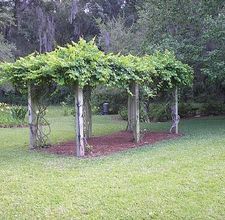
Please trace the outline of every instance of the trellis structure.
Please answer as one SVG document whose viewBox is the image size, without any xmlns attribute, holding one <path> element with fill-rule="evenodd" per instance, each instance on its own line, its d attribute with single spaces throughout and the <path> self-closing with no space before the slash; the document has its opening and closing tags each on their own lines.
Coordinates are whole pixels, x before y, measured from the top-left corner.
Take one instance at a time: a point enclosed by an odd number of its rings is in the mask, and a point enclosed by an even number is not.
<svg viewBox="0 0 225 220">
<path fill-rule="evenodd" d="M 28 91 L 29 124 L 30 126 L 30 148 L 35 148 L 39 146 L 38 139 L 37 109 L 36 107 L 37 101 L 33 93 L 34 89 L 40 96 L 42 92 L 41 87 L 46 86 L 52 87 L 52 83 L 72 87 L 75 95 L 76 129 L 76 154 L 79 158 L 85 155 L 85 147 L 87 140 L 91 135 L 92 129 L 91 112 L 90 97 L 92 89 L 99 85 L 104 85 L 126 89 L 128 93 L 128 130 L 133 132 L 135 142 L 140 142 L 139 105 L 139 87 L 142 87 L 149 96 L 154 96 L 162 89 L 172 90 L 180 86 L 189 85 L 192 80 L 192 71 L 190 67 L 175 59 L 174 55 L 168 52 L 162 53 L 157 53 L 151 56 L 137 57 L 129 55 L 125 56 L 109 54 L 105 54 L 99 50 L 93 41 L 87 42 L 82 39 L 77 43 L 73 43 L 64 47 L 58 47 L 55 51 L 45 54 L 34 54 L 30 55 L 25 58 L 21 58 L 14 63 L 6 63 L 1 66 L 3 78 L 11 82 L 22 90 Z M 176 124 L 176 132 L 178 132 L 178 124 Z"/>
</svg>

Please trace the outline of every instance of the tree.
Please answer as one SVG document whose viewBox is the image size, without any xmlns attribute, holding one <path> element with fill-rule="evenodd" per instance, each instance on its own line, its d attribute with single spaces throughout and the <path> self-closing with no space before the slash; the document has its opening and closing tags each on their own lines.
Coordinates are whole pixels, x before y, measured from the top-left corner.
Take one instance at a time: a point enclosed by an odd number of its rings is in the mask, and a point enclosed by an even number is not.
<svg viewBox="0 0 225 220">
<path fill-rule="evenodd" d="M 140 38 L 137 37 L 137 33 L 134 33 L 132 29 L 133 27 L 126 26 L 126 19 L 123 17 L 119 17 L 116 19 L 114 18 L 106 23 L 99 23 L 100 32 L 99 39 L 99 44 L 102 49 L 106 52 L 110 52 L 126 54 L 138 54 L 138 51 L 141 51 L 140 47 L 141 43 Z"/>
<path fill-rule="evenodd" d="M 204 64 L 202 69 L 207 76 L 209 76 L 210 81 L 216 83 L 216 85 L 224 90 L 225 88 L 225 33 L 225 8 L 223 8 L 217 16 L 210 16 L 205 19 L 204 28 L 203 38 L 205 47 L 204 50 L 204 58 L 203 60 Z"/>
<path fill-rule="evenodd" d="M 8 61 L 12 59 L 13 59 L 13 52 L 15 49 L 14 45 L 9 43 L 4 37 L 4 33 L 7 25 L 12 25 L 13 23 L 13 19 L 11 14 L 9 13 L 7 8 L 2 7 L 0 10 L 0 62 L 4 61 Z"/>
<path fill-rule="evenodd" d="M 121 19 L 116 20 L 112 20 L 103 25 L 100 25 L 102 42 L 105 45 L 104 38 L 106 32 L 110 41 L 110 49 L 113 51 L 137 54 L 151 54 L 158 50 L 163 51 L 166 49 L 173 51 L 178 59 L 192 66 L 195 72 L 195 77 L 193 90 L 183 91 L 184 96 L 191 98 L 199 97 L 207 99 L 212 88 L 217 89 L 216 94 L 216 98 L 221 91 L 215 84 L 209 83 L 208 79 L 209 73 L 215 76 L 216 72 L 220 75 L 223 71 L 224 43 L 224 20 L 223 13 L 225 6 L 225 2 L 221 0 L 198 0 L 200 1 L 190 0 L 186 1 L 182 0 L 172 0 L 168 1 L 164 0 L 147 0 L 134 2 L 138 15 L 137 19 L 133 23 L 128 29 L 125 16 L 122 22 Z M 206 74 L 203 75 L 203 69 Z"/>
</svg>

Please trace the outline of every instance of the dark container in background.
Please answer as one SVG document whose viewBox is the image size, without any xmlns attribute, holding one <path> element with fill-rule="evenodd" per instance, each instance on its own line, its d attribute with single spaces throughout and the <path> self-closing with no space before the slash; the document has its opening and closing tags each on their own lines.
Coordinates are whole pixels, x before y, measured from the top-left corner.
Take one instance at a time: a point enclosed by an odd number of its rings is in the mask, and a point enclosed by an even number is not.
<svg viewBox="0 0 225 220">
<path fill-rule="evenodd" d="M 108 115 L 109 113 L 109 104 L 110 103 L 107 102 L 103 103 L 102 112 L 103 115 Z"/>
</svg>

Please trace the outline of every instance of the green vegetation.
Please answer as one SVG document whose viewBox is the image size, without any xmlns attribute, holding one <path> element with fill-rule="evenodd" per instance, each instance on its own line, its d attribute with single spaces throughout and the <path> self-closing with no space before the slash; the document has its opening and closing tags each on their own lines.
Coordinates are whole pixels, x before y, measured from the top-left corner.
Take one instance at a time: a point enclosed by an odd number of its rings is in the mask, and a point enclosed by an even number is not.
<svg viewBox="0 0 225 220">
<path fill-rule="evenodd" d="M 3 30 L 9 25 L 10 27 L 14 23 L 12 15 L 5 7 L 1 5 L 1 2 L 0 4 L 0 62 L 4 61 L 8 61 L 13 60 L 14 56 L 13 51 L 15 51 L 15 46 L 7 41 L 4 36 L 5 35 Z"/>
<path fill-rule="evenodd" d="M 51 88 L 54 83 L 63 86 L 73 86 L 77 84 L 82 88 L 89 86 L 89 87 L 94 88 L 100 85 L 109 86 L 123 89 L 130 92 L 129 88 L 131 84 L 135 82 L 142 86 L 149 96 L 153 96 L 162 90 L 172 89 L 176 86 L 190 86 L 193 79 L 193 71 L 189 66 L 177 60 L 174 54 L 167 51 L 163 53 L 158 52 L 150 56 L 145 56 L 141 57 L 129 55 L 125 56 L 120 55 L 106 54 L 98 49 L 94 40 L 87 42 L 81 38 L 78 43 L 73 43 L 69 44 L 65 47 L 59 47 L 54 51 L 44 54 L 39 54 L 35 53 L 20 59 L 13 63 L 4 63 L 0 65 L 0 83 L 9 82 L 13 84 L 18 88 L 27 90 L 27 86 L 31 85 L 36 87 L 38 96 L 44 89 Z"/>
<path fill-rule="evenodd" d="M 25 119 L 26 114 L 27 112 L 27 108 L 22 106 L 15 106 L 17 105 L 11 106 L 5 103 L 0 103 L 0 127 L 4 127 L 21 126 L 26 125 L 27 123 Z"/>
<path fill-rule="evenodd" d="M 160 0 L 140 0 L 129 2 L 125 7 L 123 16 L 118 16 L 106 22 L 102 21 L 100 27 L 101 45 L 107 52 L 120 52 L 123 54 L 151 54 L 155 51 L 163 51 L 167 49 L 174 52 L 179 60 L 190 65 L 194 70 L 195 79 L 191 90 L 181 90 L 181 93 L 193 101 L 198 99 L 200 102 L 207 100 L 217 100 L 224 101 L 224 72 L 225 64 L 224 60 L 225 54 L 225 0 L 200 0 L 196 1 L 172 0 L 168 1 Z M 105 39 L 109 36 L 108 43 Z"/>
<path fill-rule="evenodd" d="M 176 140 L 164 141 L 153 146 L 149 146 L 111 155 L 111 156 L 92 159 L 79 159 L 71 157 L 64 157 L 28 151 L 28 128 L 0 128 L 0 219 L 7 219 L 128 219 L 223 219 L 225 215 L 224 201 L 225 193 L 225 117 L 213 117 L 205 119 L 182 120 L 180 129 L 184 136 Z M 63 116 L 63 108 L 51 107 L 47 114 L 52 126 L 51 139 L 53 143 L 74 138 L 74 125 L 72 116 Z M 94 135 L 108 134 L 125 128 L 125 122 L 114 120 L 107 116 L 94 116 Z M 142 128 L 154 131 L 167 131 L 171 123 L 154 123 L 150 124 L 142 124 Z"/>
<path fill-rule="evenodd" d="M 107 53 L 111 52 L 125 54 L 142 55 L 147 54 L 151 55 L 156 51 L 163 51 L 168 50 L 174 52 L 177 59 L 188 64 L 193 68 L 195 79 L 193 83 L 193 88 L 187 89 L 180 88 L 180 93 L 183 101 L 198 102 L 207 102 L 215 99 L 223 103 L 225 99 L 224 93 L 225 85 L 224 79 L 225 35 L 224 29 L 225 9 L 225 0 L 200 0 L 196 1 L 172 0 L 168 1 L 160 0 L 141 0 L 137 1 L 131 0 L 126 1 L 116 0 L 100 0 L 96 1 L 90 0 L 75 0 L 53 1 L 40 0 L 34 2 L 30 0 L 18 2 L 13 0 L 0 1 L 0 61 L 21 57 L 25 56 L 36 51 L 42 53 L 54 50 L 58 46 L 64 46 L 72 41 L 77 42 L 80 36 L 87 40 L 91 39 L 95 36 L 99 48 Z M 52 104 L 59 104 L 71 91 L 65 92 L 66 88 L 61 89 L 54 97 Z M 9 91 L 5 91 L 0 97 L 0 102 L 5 102 L 9 95 Z M 15 90 L 15 96 L 19 98 L 23 96 Z M 15 100 L 10 99 L 10 103 L 15 103 Z"/>
<path fill-rule="evenodd" d="M 225 0 L 203 0 L 193 1 L 169 0 L 142 0 L 136 1 L 106 0 L 69 0 L 59 1 L 37 0 L 6 0 L 0 2 L 0 219 L 164 219 L 225 219 L 225 208 L 224 204 L 225 192 L 225 115 L 225 83 L 225 30 Z M 45 113 L 52 127 L 50 138 L 52 144 L 74 139 L 74 92 L 76 96 L 77 114 L 81 116 L 81 120 L 77 120 L 77 137 L 83 138 L 78 129 L 84 127 L 86 138 L 91 134 L 91 112 L 100 113 L 103 101 L 109 102 L 110 114 L 120 114 L 122 118 L 128 119 L 127 101 L 129 96 L 129 124 L 132 125 L 135 111 L 134 98 L 140 97 L 140 117 L 142 130 L 159 131 L 168 131 L 170 126 L 171 108 L 173 114 L 174 96 L 176 100 L 179 91 L 179 113 L 181 118 L 198 116 L 211 116 L 180 121 L 180 130 L 184 135 L 178 139 L 165 141 L 149 146 L 118 153 L 105 157 L 83 159 L 53 155 L 28 149 L 30 135 L 30 147 L 45 146 L 45 135 L 41 133 L 47 131 L 47 126 L 42 129 L 37 125 L 49 125 L 44 119 Z M 109 134 L 126 128 L 126 122 L 112 116 L 93 116 L 93 135 Z M 27 127 L 19 128 L 15 126 L 27 125 L 26 115 L 27 109 L 20 106 L 27 105 L 28 92 L 30 134 Z M 58 104 L 62 107 L 51 107 L 45 112 L 47 104 Z M 82 100 L 84 100 L 84 124 L 82 118 Z M 179 115 L 175 115 L 173 123 L 176 124 Z M 155 123 L 143 123 L 149 121 L 168 121 Z M 136 97 L 130 97 L 132 90 Z M 136 93 L 140 85 L 140 95 Z"/>
<path fill-rule="evenodd" d="M 186 102 L 188 103 L 181 102 L 179 105 L 179 115 L 183 118 L 189 118 L 205 116 L 213 116 L 224 115 L 225 111 L 225 104 L 216 101 L 212 102 L 204 103 Z M 168 103 L 162 102 L 164 103 L 150 103 L 148 107 L 149 111 L 144 110 L 143 105 L 142 103 L 142 107 L 140 110 L 140 119 L 142 122 L 155 121 L 153 122 L 162 121 L 167 121 L 171 119 L 171 107 L 169 101 Z M 127 107 L 123 104 L 125 103 L 117 103 L 118 106 L 122 106 L 118 112 L 121 117 L 123 120 L 127 120 L 128 116 L 128 114 Z"/>
</svg>

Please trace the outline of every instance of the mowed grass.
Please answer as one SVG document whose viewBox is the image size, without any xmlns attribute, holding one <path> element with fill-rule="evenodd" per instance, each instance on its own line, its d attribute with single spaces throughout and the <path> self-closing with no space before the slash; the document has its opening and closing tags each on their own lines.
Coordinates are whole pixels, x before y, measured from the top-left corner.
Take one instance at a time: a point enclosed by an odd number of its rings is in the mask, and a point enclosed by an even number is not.
<svg viewBox="0 0 225 220">
<path fill-rule="evenodd" d="M 110 156 L 91 159 L 80 159 L 32 152 L 28 151 L 28 129 L 22 128 L 0 129 L 0 219 L 221 219 L 225 219 L 225 117 L 212 117 L 210 118 L 186 120 L 181 122 L 180 130 L 185 135 L 179 139 L 166 141 L 153 145 L 114 154 Z M 51 141 L 55 143 L 61 141 L 74 139 L 74 120 L 72 116 L 63 117 L 61 108 L 51 108 L 48 114 L 52 127 Z M 108 134 L 125 128 L 126 123 L 103 116 L 94 116 L 94 135 Z M 170 123 L 155 123 L 148 125 L 143 123 L 142 128 L 154 131 L 167 131 Z"/>
</svg>

